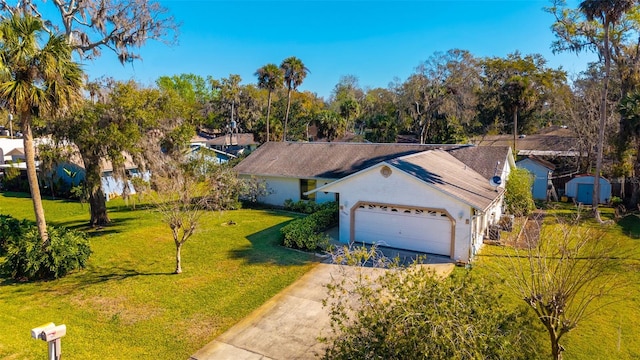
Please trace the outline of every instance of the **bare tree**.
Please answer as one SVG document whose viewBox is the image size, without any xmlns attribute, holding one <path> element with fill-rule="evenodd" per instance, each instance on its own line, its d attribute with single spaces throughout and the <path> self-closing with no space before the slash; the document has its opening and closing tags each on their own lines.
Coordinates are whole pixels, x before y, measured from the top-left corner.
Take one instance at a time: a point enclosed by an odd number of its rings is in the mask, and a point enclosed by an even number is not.
<svg viewBox="0 0 640 360">
<path fill-rule="evenodd" d="M 588 316 L 607 304 L 616 299 L 612 291 L 623 285 L 616 277 L 613 268 L 620 257 L 615 256 L 616 243 L 604 239 L 602 230 L 559 221 L 552 225 L 540 226 L 541 221 L 524 233 L 526 245 L 524 250 L 516 250 L 516 256 L 512 256 L 507 264 L 507 273 L 512 274 L 507 280 L 509 284 L 535 313 L 548 332 L 553 360 L 562 359 L 562 353 L 565 349 L 560 343 L 563 336 L 573 329 Z"/>
<path fill-rule="evenodd" d="M 176 266 L 175 273 L 178 274 L 182 273 L 181 248 L 196 231 L 201 217 L 206 209 L 211 191 L 206 182 L 198 182 L 196 178 L 192 176 L 180 166 L 176 166 L 171 169 L 167 169 L 166 173 L 160 176 L 155 179 L 156 191 L 154 198 L 157 208 L 162 216 L 162 221 L 170 227 L 176 250 Z"/>
</svg>

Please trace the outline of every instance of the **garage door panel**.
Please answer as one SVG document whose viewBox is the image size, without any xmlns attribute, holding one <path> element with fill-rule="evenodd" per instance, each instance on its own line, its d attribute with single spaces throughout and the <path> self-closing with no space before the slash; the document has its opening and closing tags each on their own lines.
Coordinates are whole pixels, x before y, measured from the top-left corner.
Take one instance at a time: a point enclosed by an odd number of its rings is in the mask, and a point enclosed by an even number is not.
<svg viewBox="0 0 640 360">
<path fill-rule="evenodd" d="M 451 223 L 444 213 L 408 208 L 364 204 L 357 209 L 355 215 L 355 241 L 371 244 L 378 243 L 382 245 L 399 248 L 437 254 L 450 255 L 451 247 Z"/>
</svg>

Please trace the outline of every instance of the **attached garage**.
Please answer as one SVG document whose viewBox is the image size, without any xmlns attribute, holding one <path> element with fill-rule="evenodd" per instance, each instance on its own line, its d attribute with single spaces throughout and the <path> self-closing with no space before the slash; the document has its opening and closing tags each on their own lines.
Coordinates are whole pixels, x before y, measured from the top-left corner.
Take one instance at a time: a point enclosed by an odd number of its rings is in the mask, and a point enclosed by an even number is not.
<svg viewBox="0 0 640 360">
<path fill-rule="evenodd" d="M 453 255 L 453 237 L 455 229 L 455 221 L 443 210 L 387 204 L 373 203 L 361 203 L 353 208 L 354 213 L 351 217 L 353 224 L 352 228 L 354 232 L 352 237 L 355 241 L 370 244 L 376 244 L 396 248 L 449 256 Z"/>
<path fill-rule="evenodd" d="M 385 161 L 314 190 L 339 193 L 339 241 L 346 244 L 373 244 L 423 253 L 448 256 L 453 261 L 468 262 L 479 250 L 488 225 L 496 223 L 502 213 L 501 207 L 504 189 L 491 184 L 487 179 L 445 151 L 432 150 Z"/>
</svg>

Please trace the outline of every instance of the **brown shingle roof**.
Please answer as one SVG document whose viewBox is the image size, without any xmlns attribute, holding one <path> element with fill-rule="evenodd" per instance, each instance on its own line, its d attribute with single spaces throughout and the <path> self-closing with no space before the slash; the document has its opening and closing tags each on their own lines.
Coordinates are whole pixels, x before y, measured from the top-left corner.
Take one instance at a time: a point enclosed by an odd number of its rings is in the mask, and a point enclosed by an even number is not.
<svg viewBox="0 0 640 360">
<path fill-rule="evenodd" d="M 579 143 L 576 136 L 566 129 L 561 129 L 543 134 L 533 134 L 517 139 L 517 147 L 518 151 L 552 151 L 559 152 L 580 151 Z M 483 137 L 471 140 L 475 145 L 482 146 L 513 146 L 513 135 L 488 135 Z"/>
<path fill-rule="evenodd" d="M 237 145 L 244 146 L 257 144 L 254 139 L 254 135 L 251 133 L 241 133 L 237 134 L 233 134 L 233 138 L 228 135 L 222 135 L 218 137 L 205 141 L 210 146 L 218 146 Z"/>
<path fill-rule="evenodd" d="M 384 161 L 399 157 L 437 148 L 459 148 L 460 145 L 375 144 L 369 143 L 316 143 L 288 142 L 268 142 L 259 147 L 234 168 L 241 174 L 284 177 L 339 179 Z"/>
<path fill-rule="evenodd" d="M 477 172 L 481 174 L 484 178 L 489 179 L 494 176 L 497 168 L 499 176 L 501 174 L 504 168 L 507 157 L 510 150 L 509 146 L 469 146 L 450 150 L 449 153 L 457 159 Z"/>
<path fill-rule="evenodd" d="M 504 190 L 490 186 L 487 178 L 462 162 L 446 151 L 440 150 L 431 150 L 386 161 L 391 165 L 454 197 L 480 210 L 485 210 Z"/>
<path fill-rule="evenodd" d="M 24 148 L 14 148 L 14 149 L 5 154 L 8 156 L 23 156 L 25 155 L 24 150 Z"/>
</svg>

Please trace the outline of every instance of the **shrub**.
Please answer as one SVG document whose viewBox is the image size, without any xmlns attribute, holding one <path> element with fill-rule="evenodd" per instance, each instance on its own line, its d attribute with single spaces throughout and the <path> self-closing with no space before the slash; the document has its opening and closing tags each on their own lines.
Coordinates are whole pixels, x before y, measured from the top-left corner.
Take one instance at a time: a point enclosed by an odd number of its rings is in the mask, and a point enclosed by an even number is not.
<svg viewBox="0 0 640 360">
<path fill-rule="evenodd" d="M 23 233 L 27 231 L 30 227 L 30 223 L 26 220 L 19 220 L 12 217 L 8 215 L 0 215 L 0 255 L 4 255 L 6 251 L 7 244 L 13 239 L 20 239 Z"/>
<path fill-rule="evenodd" d="M 539 343 L 530 322 L 531 318 L 524 313 L 523 308 L 512 309 L 504 304 L 504 300 L 493 284 L 472 278 L 471 274 L 458 272 L 442 280 L 425 267 L 412 265 L 405 270 L 389 271 L 380 277 L 358 276 L 349 275 L 346 279 L 336 278 L 327 284 L 328 294 L 323 303 L 330 314 L 331 334 L 323 341 L 328 345 L 322 359 L 533 359 L 544 358 L 538 349 Z"/>
<path fill-rule="evenodd" d="M 321 232 L 337 224 L 338 220 L 337 203 L 329 203 L 321 205 L 313 204 L 319 210 L 304 218 L 295 220 L 282 228 L 281 231 L 284 236 L 284 245 L 288 247 L 308 250 L 325 249 L 328 245 L 329 239 L 327 235 Z"/>
<path fill-rule="evenodd" d="M 525 216 L 535 209 L 535 204 L 532 195 L 533 177 L 526 169 L 520 168 L 516 168 L 510 172 L 506 186 L 505 203 L 508 212 L 516 216 Z"/>
<path fill-rule="evenodd" d="M 84 268 L 91 253 L 90 246 L 85 234 L 76 231 L 50 226 L 46 229 L 50 238 L 47 243 L 43 245 L 35 226 L 31 226 L 19 237 L 13 237 L 9 239 L 6 248 L 6 257 L 0 266 L 3 273 L 15 279 L 26 280 L 56 279 L 64 276 L 71 271 Z"/>
<path fill-rule="evenodd" d="M 318 211 L 322 205 L 319 205 L 314 202 L 301 200 L 297 202 L 294 202 L 290 199 L 286 199 L 283 205 L 285 210 L 302 213 L 306 214 L 310 214 L 314 213 Z"/>
<path fill-rule="evenodd" d="M 25 192 L 29 192 L 29 186 L 27 180 L 21 176 L 20 169 L 16 166 L 11 166 L 4 169 L 4 176 L 0 178 L 1 183 L 4 190 L 10 191 Z"/>
</svg>

